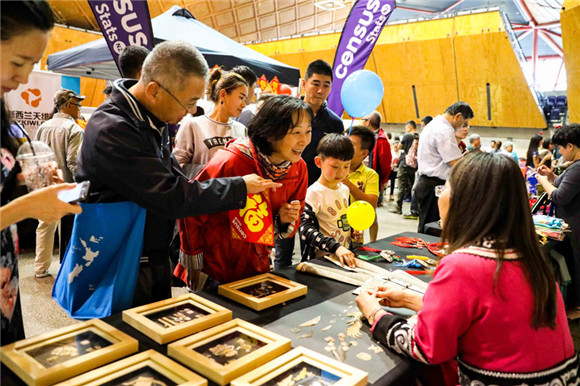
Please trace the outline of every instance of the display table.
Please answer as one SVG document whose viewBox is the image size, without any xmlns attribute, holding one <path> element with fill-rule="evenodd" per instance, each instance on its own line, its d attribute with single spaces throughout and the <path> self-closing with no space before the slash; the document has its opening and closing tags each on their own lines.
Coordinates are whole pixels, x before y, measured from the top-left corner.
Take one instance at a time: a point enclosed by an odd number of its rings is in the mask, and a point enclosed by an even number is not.
<svg viewBox="0 0 580 386">
<path fill-rule="evenodd" d="M 355 290 L 354 286 L 313 275 L 296 271 L 296 266 L 291 266 L 272 272 L 275 274 L 303 284 L 308 287 L 307 295 L 288 301 L 284 304 L 279 305 L 260 311 L 255 311 L 227 298 L 221 296 L 214 292 L 207 292 L 197 293 L 201 296 L 233 311 L 233 318 L 239 318 L 259 326 L 264 326 L 290 314 L 299 312 L 313 306 L 324 309 L 325 302 L 340 295 Z M 417 376 L 433 370 L 433 369 L 406 358 L 400 358 L 389 352 L 394 359 L 394 365 L 380 369 L 381 375 L 374 384 L 379 385 L 398 385 L 410 383 Z M 413 237 L 419 237 L 428 242 L 436 242 L 440 240 L 435 237 L 416 233 L 406 232 L 365 245 L 373 248 L 394 250 L 396 254 L 401 256 L 412 255 L 421 255 L 435 258 L 427 249 L 403 248 L 392 245 L 391 241 L 400 236 Z M 122 321 L 121 314 L 116 314 L 102 320 L 139 340 L 139 352 L 153 349 L 165 355 L 167 354 L 167 345 L 160 345 Z M 1 385 L 24 385 L 9 369 L 2 365 L 1 374 Z M 393 264 L 387 262 L 382 258 L 373 263 L 386 269 L 394 269 Z M 432 277 L 427 275 L 418 275 L 422 280 L 427 281 Z M 369 328 L 365 325 L 362 330 L 363 334 L 369 334 Z M 321 261 L 320 264 L 336 267 L 329 262 Z M 300 346 L 300 341 L 293 341 L 292 347 Z M 359 252 L 360 254 L 373 255 L 378 254 L 371 252 Z M 286 336 L 293 339 L 297 337 L 294 336 Z M 329 355 L 323 350 L 322 354 Z M 356 299 L 353 294 L 352 299 Z"/>
</svg>

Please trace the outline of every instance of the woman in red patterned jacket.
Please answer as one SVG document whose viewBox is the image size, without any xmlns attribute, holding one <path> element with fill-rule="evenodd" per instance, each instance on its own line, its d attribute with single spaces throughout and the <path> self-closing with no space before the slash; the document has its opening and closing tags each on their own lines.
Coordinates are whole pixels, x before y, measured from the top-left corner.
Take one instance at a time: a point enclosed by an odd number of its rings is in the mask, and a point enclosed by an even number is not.
<svg viewBox="0 0 580 386">
<path fill-rule="evenodd" d="M 174 273 L 186 281 L 191 290 L 201 290 L 207 276 L 217 283 L 227 283 L 270 271 L 270 247 L 276 238 L 292 237 L 298 227 L 300 215 L 303 209 L 307 186 L 307 167 L 301 156 L 303 151 L 310 142 L 312 113 L 310 107 L 299 99 L 283 95 L 273 97 L 266 101 L 248 126 L 248 136 L 230 141 L 223 150 L 218 151 L 196 178 L 200 181 L 218 177 L 239 176 L 254 173 L 282 184 L 279 188 L 266 194 L 249 196 L 246 208 L 238 210 L 182 219 L 178 221 L 181 240 L 180 263 Z"/>
<path fill-rule="evenodd" d="M 451 384 L 472 385 L 576 385 L 579 380 L 579 367 L 566 317 L 565 307 L 550 265 L 541 252 L 528 205 L 525 183 L 516 163 L 503 155 L 480 152 L 473 152 L 461 158 L 453 168 L 438 203 L 443 227 L 442 240 L 449 243 L 449 254 L 442 259 L 423 297 L 385 287 L 379 288 L 375 294 L 364 292 L 356 300 L 361 311 L 371 324 L 374 338 L 396 352 L 427 364 L 438 364 L 457 359 L 459 367 L 459 381 L 456 372 Z M 408 308 L 419 312 L 417 321 L 409 321 L 386 312 L 380 305 Z M 476 218 L 464 215 L 475 202 L 479 209 Z"/>
</svg>

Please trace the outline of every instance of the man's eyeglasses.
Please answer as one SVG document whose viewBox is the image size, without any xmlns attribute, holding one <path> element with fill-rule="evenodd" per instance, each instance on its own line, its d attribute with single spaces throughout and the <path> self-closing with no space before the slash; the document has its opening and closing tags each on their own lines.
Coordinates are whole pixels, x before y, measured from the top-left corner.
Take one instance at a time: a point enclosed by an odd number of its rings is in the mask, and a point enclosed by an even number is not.
<svg viewBox="0 0 580 386">
<path fill-rule="evenodd" d="M 196 107 L 197 102 L 195 102 L 185 105 L 172 93 L 170 91 L 157 81 L 153 80 L 153 82 L 157 83 L 159 87 L 163 90 L 176 102 L 187 112 L 191 111 L 192 109 Z"/>
<path fill-rule="evenodd" d="M 81 107 L 83 106 L 79 103 L 69 102 L 67 103 L 69 103 L 80 108 Z"/>
</svg>

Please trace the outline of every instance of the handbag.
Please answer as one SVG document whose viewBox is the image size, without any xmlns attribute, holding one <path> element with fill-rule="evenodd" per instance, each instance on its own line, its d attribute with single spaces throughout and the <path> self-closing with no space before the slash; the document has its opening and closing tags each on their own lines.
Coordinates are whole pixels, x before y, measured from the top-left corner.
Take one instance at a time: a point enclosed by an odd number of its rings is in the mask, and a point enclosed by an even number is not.
<svg viewBox="0 0 580 386">
<path fill-rule="evenodd" d="M 146 213 L 145 209 L 132 202 L 81 204 L 83 210 L 81 214 L 75 216 L 71 238 L 53 288 L 52 296 L 56 301 L 72 318 L 83 319 L 102 318 L 129 308 L 132 304 L 142 249 Z"/>
</svg>

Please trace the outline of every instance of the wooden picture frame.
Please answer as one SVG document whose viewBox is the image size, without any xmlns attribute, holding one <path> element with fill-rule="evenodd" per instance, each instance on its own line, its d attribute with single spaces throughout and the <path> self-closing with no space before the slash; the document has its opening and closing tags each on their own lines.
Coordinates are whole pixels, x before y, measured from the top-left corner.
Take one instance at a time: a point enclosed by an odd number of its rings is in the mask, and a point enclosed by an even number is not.
<svg viewBox="0 0 580 386">
<path fill-rule="evenodd" d="M 114 381 L 121 385 L 121 382 L 139 381 L 135 378 L 148 378 L 155 376 L 154 380 L 161 381 L 167 384 L 170 382 L 183 386 L 207 386 L 207 380 L 183 366 L 154 350 L 148 350 L 91 371 L 66 381 L 56 386 L 95 386 Z"/>
<path fill-rule="evenodd" d="M 214 326 L 232 320 L 232 311 L 197 295 L 191 294 L 186 294 L 181 296 L 160 301 L 146 305 L 123 311 L 122 316 L 123 321 L 133 327 L 160 344 L 165 344 Z"/>
<path fill-rule="evenodd" d="M 70 326 L 4 346 L 0 348 L 1 361 L 28 385 L 51 385 L 90 370 L 138 351 L 138 340 L 97 319 L 93 319 L 88 321 Z M 80 349 L 84 352 L 79 354 Z"/>
<path fill-rule="evenodd" d="M 288 351 L 291 347 L 291 340 L 240 319 L 235 319 L 201 332 L 168 345 L 168 356 L 174 358 L 199 373 L 220 385 L 224 385 L 245 373 L 254 369 Z"/>
<path fill-rule="evenodd" d="M 267 273 L 218 286 L 218 293 L 223 296 L 227 297 L 255 310 L 260 311 L 264 309 L 284 302 L 306 294 L 308 290 L 306 286 L 278 276 L 270 273 Z M 276 293 L 269 293 L 271 288 Z"/>
<path fill-rule="evenodd" d="M 361 386 L 367 384 L 368 374 L 363 371 L 341 362 L 303 347 L 298 347 L 262 366 L 230 382 L 232 386 L 252 386 L 263 385 L 265 386 L 276 385 L 283 380 L 296 381 L 290 377 L 298 376 L 302 383 L 306 385 L 313 384 L 331 384 L 334 386 Z M 311 383 L 305 382 L 309 378 L 311 378 Z"/>
</svg>

